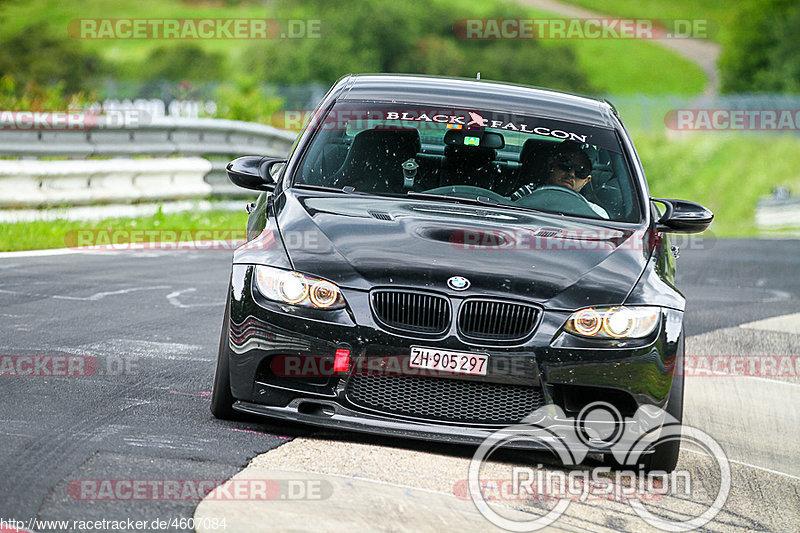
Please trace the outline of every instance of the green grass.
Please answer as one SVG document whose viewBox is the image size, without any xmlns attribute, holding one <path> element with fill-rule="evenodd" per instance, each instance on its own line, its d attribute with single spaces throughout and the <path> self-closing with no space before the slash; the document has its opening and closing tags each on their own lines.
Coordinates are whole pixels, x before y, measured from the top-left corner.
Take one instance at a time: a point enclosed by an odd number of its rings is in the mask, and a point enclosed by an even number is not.
<svg viewBox="0 0 800 533">
<path fill-rule="evenodd" d="M 709 39 L 719 42 L 725 39 L 727 29 L 736 10 L 736 3 L 728 0 L 620 0 L 561 0 L 565 3 L 576 5 L 589 10 L 621 17 L 632 18 L 709 20 Z"/>
<path fill-rule="evenodd" d="M 637 94 L 660 95 L 694 95 L 702 93 L 707 81 L 705 74 L 699 66 L 680 55 L 652 42 L 630 39 L 566 39 L 562 40 L 541 40 L 546 47 L 564 43 L 574 50 L 579 65 L 586 73 L 590 83 L 599 94 L 630 95 Z M 532 18 L 564 18 L 554 14 L 537 10 L 528 10 L 528 15 Z"/>
<path fill-rule="evenodd" d="M 601 94 L 677 94 L 688 95 L 701 93 L 706 82 L 705 76 L 699 67 L 675 53 L 652 43 L 628 39 L 567 39 L 542 41 L 545 46 L 566 45 L 574 50 L 579 65 L 587 74 L 590 84 Z M 3 34 L 10 35 L 33 23 L 41 23 L 50 31 L 67 35 L 67 25 L 72 19 L 91 18 L 268 18 L 276 16 L 271 3 L 227 6 L 222 3 L 192 3 L 175 0 L 139 0 L 135 2 L 117 2 L 113 0 L 88 0 L 78 3 L 62 2 L 58 0 L 19 0 L 4 3 L 0 8 L 0 27 Z M 112 62 L 133 67 L 146 58 L 153 48 L 188 42 L 177 40 L 125 40 L 97 39 L 80 41 L 82 45 Z M 200 39 L 191 41 L 208 51 L 225 54 L 229 75 L 244 74 L 237 70 L 250 41 Z M 458 0 L 449 0 L 453 22 L 463 17 L 485 12 L 490 13 L 497 0 L 477 4 Z M 553 14 L 530 9 L 513 2 L 505 1 L 520 17 L 539 18 L 559 18 Z"/>
<path fill-rule="evenodd" d="M 714 211 L 716 219 L 710 229 L 718 236 L 753 236 L 758 233 L 755 224 L 755 208 L 759 197 L 770 194 L 775 186 L 784 185 L 794 192 L 800 191 L 800 139 L 791 136 L 726 134 L 722 133 L 694 133 L 675 139 L 668 139 L 661 135 L 636 135 L 634 140 L 645 170 L 653 197 L 677 198 L 700 202 Z"/>
<path fill-rule="evenodd" d="M 203 212 L 185 212 L 170 214 L 157 214 L 153 216 L 132 218 L 113 218 L 90 222 L 65 220 L 41 221 L 0 224 L 0 251 L 12 251 L 71 247 L 88 244 L 116 244 L 124 242 L 138 242 L 184 240 L 243 239 L 248 215 L 242 211 L 227 211 L 215 210 Z M 144 237 L 131 233 L 132 230 L 157 230 L 159 233 L 151 233 Z M 202 234 L 198 235 L 196 230 L 209 230 L 216 233 L 209 236 Z M 123 233 L 115 235 L 107 230 L 128 230 Z M 170 232 L 174 232 L 177 238 L 173 239 Z"/>
<path fill-rule="evenodd" d="M 3 33 L 7 35 L 16 33 L 31 24 L 42 24 L 56 34 L 68 36 L 68 23 L 75 19 L 126 19 L 199 18 L 267 18 L 271 16 L 268 7 L 251 4 L 228 6 L 222 3 L 188 2 L 177 0 L 141 0 L 120 2 L 115 0 L 84 0 L 80 2 L 63 2 L 59 0 L 20 0 L 8 2 L 1 7 Z M 242 42 L 231 39 L 210 40 L 198 39 L 188 41 L 176 40 L 120 39 L 85 39 L 80 42 L 88 49 L 96 52 L 106 59 L 117 62 L 140 61 L 146 58 L 149 51 L 159 46 L 191 42 L 209 51 L 219 51 L 230 55 L 232 59 L 237 59 Z"/>
</svg>

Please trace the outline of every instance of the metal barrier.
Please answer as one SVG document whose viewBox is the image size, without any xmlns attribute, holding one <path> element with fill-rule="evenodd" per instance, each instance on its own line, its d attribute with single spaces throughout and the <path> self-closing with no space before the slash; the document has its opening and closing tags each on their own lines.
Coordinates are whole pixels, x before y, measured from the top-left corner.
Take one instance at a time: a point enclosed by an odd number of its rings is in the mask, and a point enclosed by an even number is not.
<svg viewBox="0 0 800 533">
<path fill-rule="evenodd" d="M 137 112 L 133 121 L 130 116 L 98 116 L 81 128 L 61 129 L 42 127 L 38 129 L 0 129 L 0 156 L 24 159 L 55 158 L 85 159 L 92 158 L 127 158 L 139 165 L 144 164 L 138 157 L 192 156 L 206 158 L 211 164 L 204 178 L 211 196 L 241 196 L 249 194 L 229 183 L 224 171 L 225 166 L 230 159 L 243 155 L 261 155 L 279 157 L 287 155 L 296 137 L 295 133 L 264 125 L 222 119 L 150 118 Z M 5 165 L 5 180 L 11 176 L 21 186 L 22 166 L 18 172 Z M 171 199 L 176 193 L 174 187 L 164 186 Z M 87 186 L 92 187 L 96 184 L 85 175 Z M 28 205 L 35 205 L 37 197 L 34 193 Z M 186 192 L 196 194 L 200 190 L 195 187 Z M 51 182 L 58 172 L 47 174 Z M 21 198 L 17 196 L 14 205 L 20 205 Z M 130 193 L 138 187 L 126 186 Z"/>
<path fill-rule="evenodd" d="M 206 159 L 196 157 L 192 158 L 160 158 L 51 161 L 27 160 L 16 161 L 0 160 L 0 208 L 16 208 L 73 205 L 84 205 L 115 202 L 123 204 L 144 201 L 157 201 L 208 197 L 212 192 L 211 185 L 204 180 L 213 166 Z"/>
</svg>

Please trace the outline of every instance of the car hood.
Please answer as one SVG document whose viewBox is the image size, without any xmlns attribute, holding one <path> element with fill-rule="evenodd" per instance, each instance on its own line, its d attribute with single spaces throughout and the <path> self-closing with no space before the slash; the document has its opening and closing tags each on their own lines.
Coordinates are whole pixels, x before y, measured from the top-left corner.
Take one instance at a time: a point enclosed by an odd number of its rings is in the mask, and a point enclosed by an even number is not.
<svg viewBox="0 0 800 533">
<path fill-rule="evenodd" d="M 612 229 L 572 218 L 541 215 L 506 209 L 419 200 L 344 195 L 326 196 L 297 194 L 290 189 L 283 197 L 278 210 L 278 226 L 291 263 L 296 270 L 326 278 L 345 288 L 368 290 L 376 286 L 407 286 L 447 292 L 451 294 L 517 297 L 534 300 L 553 308 L 574 309 L 584 305 L 621 304 L 643 272 L 649 256 L 646 232 Z M 470 281 L 470 287 L 460 293 L 448 288 L 447 281 L 451 276 L 464 276 Z"/>
</svg>

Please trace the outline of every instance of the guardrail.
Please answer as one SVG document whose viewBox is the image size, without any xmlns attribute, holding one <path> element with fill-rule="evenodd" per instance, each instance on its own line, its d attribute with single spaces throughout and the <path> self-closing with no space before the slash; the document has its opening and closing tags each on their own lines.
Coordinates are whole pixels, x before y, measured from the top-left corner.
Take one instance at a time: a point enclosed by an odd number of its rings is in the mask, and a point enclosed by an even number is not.
<svg viewBox="0 0 800 533">
<path fill-rule="evenodd" d="M 783 198 L 766 197 L 761 199 L 757 204 L 755 216 L 756 225 L 758 229 L 766 231 L 777 230 L 800 229 L 800 198 L 787 196 Z"/>
<path fill-rule="evenodd" d="M 159 158 L 51 161 L 27 160 L 16 161 L 0 160 L 0 208 L 14 208 L 71 205 L 83 205 L 115 202 L 124 204 L 134 202 L 208 197 L 212 192 L 212 186 L 204 180 L 213 165 L 206 159 L 196 158 Z"/>
<path fill-rule="evenodd" d="M 191 156 L 204 158 L 210 162 L 210 167 L 203 178 L 212 196 L 240 196 L 248 194 L 233 186 L 227 179 L 223 168 L 230 159 L 243 155 L 286 156 L 296 137 L 295 133 L 264 125 L 221 119 L 153 118 L 138 116 L 136 121 L 100 115 L 81 129 L 61 129 L 41 127 L 37 129 L 0 129 L 0 156 L 27 159 L 54 158 L 87 159 L 86 163 L 94 162 L 90 158 L 126 158 L 136 165 L 147 165 L 137 157 Z M 14 161 L 8 161 L 0 180 L 12 180 L 20 186 L 24 180 L 29 185 L 35 176 L 22 177 L 23 170 L 45 170 L 41 168 L 22 165 L 17 172 L 12 169 Z M 33 194 L 27 203 L 18 195 L 13 205 L 39 205 L 42 195 Z M 63 174 L 48 172 L 39 181 L 39 187 L 58 179 Z M 162 184 L 167 199 L 176 196 L 175 181 Z M 93 164 L 86 166 L 86 186 L 93 187 L 100 182 L 89 179 Z M 130 192 L 141 189 L 132 182 L 124 187 Z M 79 171 L 70 175 L 73 181 L 79 177 Z M 191 195 L 200 191 L 195 187 L 188 191 Z M 148 166 L 144 173 L 156 171 Z M 131 172 L 130 165 L 122 174 Z M 161 199 L 157 194 L 148 197 Z M 83 197 L 92 197 L 88 191 Z M 9 189 L 7 184 L 0 189 Z"/>
</svg>

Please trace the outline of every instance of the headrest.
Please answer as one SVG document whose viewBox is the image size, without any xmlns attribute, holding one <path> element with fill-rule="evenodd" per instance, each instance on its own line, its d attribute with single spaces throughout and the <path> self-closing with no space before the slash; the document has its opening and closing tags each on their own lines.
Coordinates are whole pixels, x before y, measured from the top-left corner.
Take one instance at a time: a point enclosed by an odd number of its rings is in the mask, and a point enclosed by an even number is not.
<svg viewBox="0 0 800 533">
<path fill-rule="evenodd" d="M 375 129 L 365 130 L 360 132 L 354 137 L 353 145 L 360 145 L 365 144 L 393 142 L 394 143 L 410 143 L 418 151 L 420 144 L 419 132 L 413 128 L 373 128 Z"/>
</svg>

